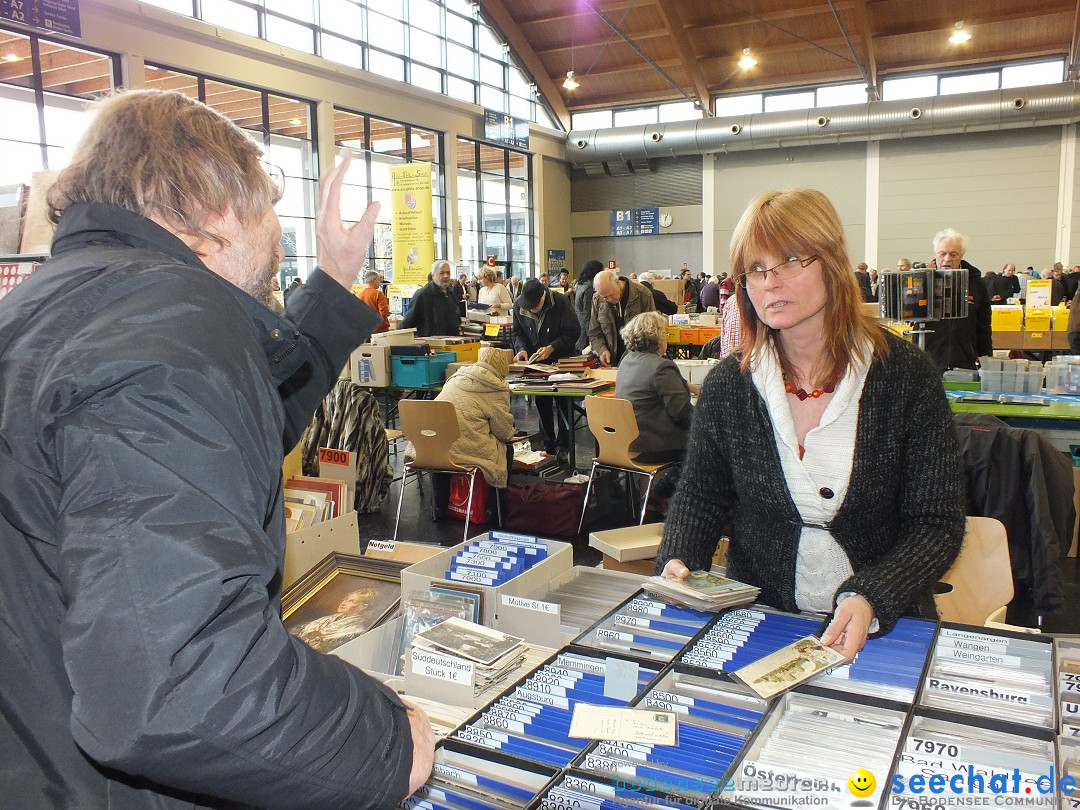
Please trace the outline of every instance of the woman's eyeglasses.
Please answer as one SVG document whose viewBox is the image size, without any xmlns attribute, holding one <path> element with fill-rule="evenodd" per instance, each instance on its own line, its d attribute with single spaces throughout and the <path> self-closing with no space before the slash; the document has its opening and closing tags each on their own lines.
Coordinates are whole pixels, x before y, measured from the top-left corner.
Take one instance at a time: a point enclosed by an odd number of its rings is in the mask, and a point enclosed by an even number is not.
<svg viewBox="0 0 1080 810">
<path fill-rule="evenodd" d="M 768 273 L 772 272 L 779 281 L 787 281 L 798 277 L 805 269 L 818 260 L 818 256 L 812 255 L 804 259 L 796 257 L 788 257 L 782 262 L 770 268 L 765 268 L 757 264 L 751 266 L 738 280 L 741 285 L 754 288 L 764 285 Z"/>
</svg>

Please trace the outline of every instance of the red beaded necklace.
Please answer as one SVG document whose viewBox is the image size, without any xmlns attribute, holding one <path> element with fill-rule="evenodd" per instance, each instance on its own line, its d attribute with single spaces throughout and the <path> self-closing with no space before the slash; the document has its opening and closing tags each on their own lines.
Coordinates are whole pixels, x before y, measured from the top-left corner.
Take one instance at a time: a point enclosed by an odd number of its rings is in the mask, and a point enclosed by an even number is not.
<svg viewBox="0 0 1080 810">
<path fill-rule="evenodd" d="M 809 392 L 802 388 L 797 388 L 791 383 L 785 380 L 784 387 L 786 393 L 793 394 L 801 401 L 811 398 L 815 399 L 827 393 L 831 394 L 835 391 L 836 381 L 831 381 L 820 389 L 815 389 Z"/>
</svg>

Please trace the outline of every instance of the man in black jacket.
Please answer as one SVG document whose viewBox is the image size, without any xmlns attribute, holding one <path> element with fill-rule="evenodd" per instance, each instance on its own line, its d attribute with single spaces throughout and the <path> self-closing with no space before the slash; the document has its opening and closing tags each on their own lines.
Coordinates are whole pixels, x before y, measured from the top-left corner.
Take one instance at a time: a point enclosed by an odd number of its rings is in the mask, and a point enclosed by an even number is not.
<svg viewBox="0 0 1080 810">
<path fill-rule="evenodd" d="M 638 281 L 649 290 L 652 294 L 657 310 L 666 316 L 672 315 L 678 313 L 678 303 L 671 301 L 661 290 L 656 290 L 653 283 L 655 278 L 653 273 L 649 272 L 645 272 L 639 275 Z"/>
<path fill-rule="evenodd" d="M 5 806 L 24 808 L 173 808 L 257 806 L 268 809 L 392 807 L 424 781 L 431 766 L 434 742 L 426 716 L 344 660 L 316 652 L 286 632 L 280 615 L 285 539 L 282 463 L 355 346 L 369 335 L 379 318 L 349 290 L 364 262 L 379 208 L 373 204 L 354 228 L 342 228 L 338 202 L 349 158 L 324 180 L 318 224 L 320 265 L 291 296 L 283 318 L 266 307 L 282 233 L 273 205 L 280 196 L 247 135 L 221 115 L 178 92 L 132 91 L 98 103 L 96 114 L 48 196 L 58 222 L 50 260 L 0 302 L 0 697 L 0 776 Z"/>
<path fill-rule="evenodd" d="M 936 234 L 933 241 L 937 269 L 950 269 L 963 268 L 968 271 L 968 313 L 966 317 L 930 321 L 925 324 L 930 331 L 926 336 L 925 350 L 935 361 L 941 371 L 953 368 L 976 369 L 978 356 L 992 356 L 991 306 L 989 297 L 984 287 L 979 269 L 964 260 L 968 244 L 967 237 L 950 229 L 945 229 Z"/>
<path fill-rule="evenodd" d="M 416 337 L 422 337 L 437 335 L 460 335 L 461 315 L 458 304 L 459 300 L 452 292 L 452 267 L 448 261 L 438 260 L 433 265 L 429 282 L 413 295 L 401 324 L 402 328 L 416 328 Z"/>
<path fill-rule="evenodd" d="M 576 314 L 565 295 L 547 290 L 537 279 L 529 279 L 524 284 L 513 309 L 513 337 L 516 362 L 554 363 L 560 358 L 574 355 L 580 329 Z M 538 396 L 536 403 L 545 450 L 559 457 L 560 462 L 564 461 L 569 447 L 568 435 L 563 423 L 569 416 L 569 412 L 563 409 L 557 431 L 554 424 L 553 397 Z"/>
</svg>

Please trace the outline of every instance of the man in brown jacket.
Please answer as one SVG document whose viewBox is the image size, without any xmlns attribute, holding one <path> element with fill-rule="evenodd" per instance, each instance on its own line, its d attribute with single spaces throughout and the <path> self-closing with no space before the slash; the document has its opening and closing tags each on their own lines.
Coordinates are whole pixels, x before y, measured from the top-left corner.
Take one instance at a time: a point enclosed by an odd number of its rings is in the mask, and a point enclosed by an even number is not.
<svg viewBox="0 0 1080 810">
<path fill-rule="evenodd" d="M 618 275 L 614 270 L 604 270 L 597 273 L 593 281 L 594 291 L 588 334 L 591 350 L 598 355 L 602 366 L 616 366 L 626 350 L 620 334 L 625 323 L 640 313 L 656 309 L 653 297 L 649 290 L 639 283 Z"/>
</svg>

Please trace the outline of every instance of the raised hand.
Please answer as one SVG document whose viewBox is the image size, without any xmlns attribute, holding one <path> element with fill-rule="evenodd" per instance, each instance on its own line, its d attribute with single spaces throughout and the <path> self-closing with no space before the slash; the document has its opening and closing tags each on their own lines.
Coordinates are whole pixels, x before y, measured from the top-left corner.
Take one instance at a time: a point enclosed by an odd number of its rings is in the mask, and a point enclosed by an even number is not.
<svg viewBox="0 0 1080 810">
<path fill-rule="evenodd" d="M 382 205 L 378 202 L 369 204 L 360 220 L 350 227 L 345 227 L 342 222 L 340 210 L 341 191 L 352 156 L 351 150 L 346 152 L 342 162 L 325 174 L 320 181 L 320 208 L 316 223 L 318 259 L 318 266 L 347 289 L 351 289 L 366 262 L 369 245 L 373 238 L 377 216 Z"/>
</svg>

